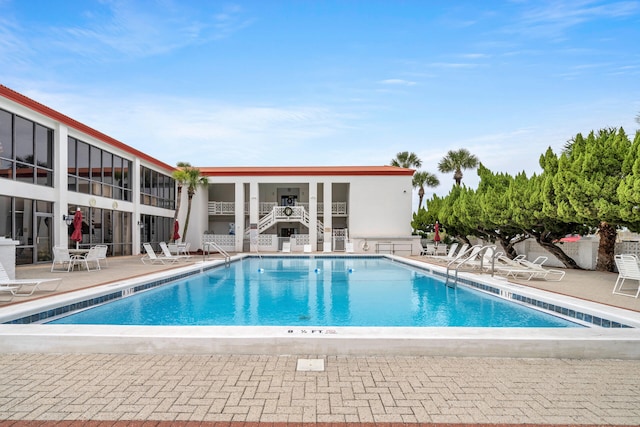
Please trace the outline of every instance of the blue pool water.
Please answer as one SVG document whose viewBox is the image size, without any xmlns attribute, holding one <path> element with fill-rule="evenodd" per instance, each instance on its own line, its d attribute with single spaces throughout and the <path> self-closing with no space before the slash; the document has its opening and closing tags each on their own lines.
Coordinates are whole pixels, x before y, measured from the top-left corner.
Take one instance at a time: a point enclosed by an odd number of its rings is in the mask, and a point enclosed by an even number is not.
<svg viewBox="0 0 640 427">
<path fill-rule="evenodd" d="M 50 322 L 60 324 L 173 325 L 271 326 L 407 326 L 411 327 L 444 326 L 487 327 L 578 327 L 578 324 L 465 287 L 449 288 L 443 281 L 424 272 L 384 258 L 344 258 L 340 257 L 292 258 L 251 257 L 231 264 L 229 268 L 221 267 Z"/>
</svg>

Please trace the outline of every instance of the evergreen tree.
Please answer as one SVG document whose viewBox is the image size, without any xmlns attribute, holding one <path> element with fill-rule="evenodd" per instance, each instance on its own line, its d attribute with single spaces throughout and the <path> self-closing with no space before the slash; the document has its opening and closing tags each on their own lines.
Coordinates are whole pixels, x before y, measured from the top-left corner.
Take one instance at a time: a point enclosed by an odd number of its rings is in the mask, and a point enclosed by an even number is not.
<svg viewBox="0 0 640 427">
<path fill-rule="evenodd" d="M 600 236 L 600 242 L 596 269 L 602 271 L 614 271 L 614 255 L 617 227 L 624 222 L 622 218 L 618 190 L 623 175 L 622 166 L 631 147 L 631 143 L 621 127 L 618 131 L 614 129 L 604 129 L 596 133 L 592 131 L 586 139 L 579 133 L 571 143 L 570 150 L 563 152 L 558 161 L 558 169 L 552 181 L 558 218 L 567 223 L 574 222 L 597 228 Z"/>
</svg>

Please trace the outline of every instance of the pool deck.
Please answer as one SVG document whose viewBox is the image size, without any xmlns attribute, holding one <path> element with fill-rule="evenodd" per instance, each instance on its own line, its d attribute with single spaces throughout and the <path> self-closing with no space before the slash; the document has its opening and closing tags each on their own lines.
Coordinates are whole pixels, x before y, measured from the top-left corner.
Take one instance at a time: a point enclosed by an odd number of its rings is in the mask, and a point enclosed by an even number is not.
<svg viewBox="0 0 640 427">
<path fill-rule="evenodd" d="M 640 360 L 473 357 L 462 357 L 305 355 L 145 354 L 5 354 L 0 354 L 0 426 L 98 425 L 103 426 L 148 425 L 267 426 L 286 425 L 383 426 L 446 424 L 451 425 L 640 425 Z M 18 267 L 17 278 L 59 277 L 63 279 L 57 294 L 174 268 L 160 265 L 143 265 L 137 257 L 110 258 L 108 267 L 97 272 L 50 273 L 50 265 Z M 640 299 L 610 294 L 617 274 L 585 271 L 568 271 L 562 282 L 531 281 L 519 283 L 591 301 L 640 312 Z M 300 358 L 324 360 L 324 371 L 297 371 L 296 366 Z M 17 297 L 10 303 L 0 303 L 0 307 L 36 298 L 47 298 L 51 293 L 40 292 L 32 297 Z"/>
</svg>

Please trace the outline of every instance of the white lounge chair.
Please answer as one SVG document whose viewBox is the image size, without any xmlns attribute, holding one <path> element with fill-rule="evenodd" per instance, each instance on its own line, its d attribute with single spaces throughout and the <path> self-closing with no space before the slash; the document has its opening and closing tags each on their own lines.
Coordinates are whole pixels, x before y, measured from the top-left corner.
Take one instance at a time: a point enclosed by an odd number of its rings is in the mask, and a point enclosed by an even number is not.
<svg viewBox="0 0 640 427">
<path fill-rule="evenodd" d="M 291 243 L 290 241 L 288 242 L 283 242 L 282 245 L 282 252 L 285 253 L 290 253 L 291 251 Z"/>
<path fill-rule="evenodd" d="M 458 256 L 466 252 L 469 247 L 469 245 L 465 243 L 460 248 L 456 254 L 456 250 L 460 244 L 454 242 L 449 249 L 448 253 L 445 255 L 434 255 L 430 257 L 438 260 L 449 261 L 454 260 Z"/>
<path fill-rule="evenodd" d="M 506 275 L 508 277 L 518 278 L 526 280 L 537 279 L 542 279 L 550 281 L 561 281 L 565 275 L 565 271 L 554 269 L 550 269 L 543 267 L 543 263 L 547 261 L 547 257 L 537 257 L 534 261 L 530 261 L 523 259 L 518 260 L 519 267 L 515 267 L 507 270 Z"/>
<path fill-rule="evenodd" d="M 0 296 L 3 296 L 0 300 L 0 302 L 8 302 L 12 300 L 14 296 L 13 292 L 18 288 L 17 286 L 1 285 L 0 286 Z"/>
<path fill-rule="evenodd" d="M 188 261 L 191 257 L 191 255 L 184 255 L 178 254 L 174 255 L 171 251 L 168 245 L 164 242 L 160 242 L 160 244 L 159 244 L 164 256 L 164 258 L 176 258 L 179 260 L 183 260 Z"/>
<path fill-rule="evenodd" d="M 305 244 L 303 247 L 303 252 L 306 253 L 310 253 L 312 252 L 311 247 L 311 245 L 309 244 Z"/>
<path fill-rule="evenodd" d="M 464 263 L 475 259 L 478 255 L 483 247 L 482 245 L 475 245 L 470 248 L 465 250 L 464 244 L 461 249 L 454 258 L 454 259 L 449 261 L 448 266 L 454 269 Z"/>
<path fill-rule="evenodd" d="M 619 255 L 615 255 L 615 262 L 619 273 L 613 289 L 613 294 L 628 296 L 637 298 L 640 294 L 640 264 L 636 255 L 628 254 L 623 254 Z M 623 288 L 624 280 L 636 280 L 638 284 L 636 289 Z M 631 293 L 627 292 L 631 289 Z M 635 296 L 633 293 L 635 290 Z"/>
<path fill-rule="evenodd" d="M 0 289 L 3 293 L 7 291 L 11 292 L 12 296 L 31 296 L 34 292 L 38 290 L 50 292 L 56 291 L 61 282 L 61 278 L 39 279 L 13 279 L 9 278 L 8 274 L 2 264 L 0 262 Z M 43 289 L 43 285 L 52 285 L 51 288 Z"/>
<path fill-rule="evenodd" d="M 70 255 L 68 247 L 56 246 L 53 248 L 53 252 L 54 258 L 52 263 L 51 272 L 58 271 L 64 271 L 65 265 L 67 273 L 71 271 L 75 265 L 81 265 L 83 262 L 88 271 L 88 266 L 86 262 L 85 257 L 80 255 Z M 59 264 L 62 268 L 62 270 L 57 270 L 55 266 Z"/>
<path fill-rule="evenodd" d="M 150 264 L 159 264 L 175 263 L 180 259 L 177 257 L 167 257 L 163 255 L 157 255 L 149 243 L 144 243 L 143 246 L 145 250 L 146 254 L 141 259 L 142 262 L 146 264 L 147 262 Z"/>
</svg>

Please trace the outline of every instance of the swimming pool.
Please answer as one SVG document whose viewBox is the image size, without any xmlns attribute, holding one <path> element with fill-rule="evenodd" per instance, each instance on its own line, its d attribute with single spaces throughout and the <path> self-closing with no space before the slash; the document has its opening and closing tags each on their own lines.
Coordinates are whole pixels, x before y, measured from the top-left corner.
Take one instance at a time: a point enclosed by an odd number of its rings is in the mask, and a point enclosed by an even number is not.
<svg viewBox="0 0 640 427">
<path fill-rule="evenodd" d="M 425 271 L 381 257 L 357 258 L 333 257 L 250 257 L 233 263 L 227 268 L 221 267 L 188 277 L 50 322 L 54 324 L 93 324 L 183 326 L 187 325 L 230 326 L 439 327 L 511 327 L 554 328 L 581 327 L 577 323 L 468 287 L 447 287 L 443 280 Z"/>
<path fill-rule="evenodd" d="M 41 324 L 62 315 L 123 298 L 127 299 L 136 294 L 224 266 L 224 259 L 191 263 L 173 269 L 115 281 L 92 287 L 0 308 L 0 353 L 117 353 L 140 354 L 185 354 L 358 355 L 517 357 L 594 358 L 640 359 L 640 317 L 638 313 L 516 284 L 501 278 L 462 272 L 459 278 L 460 287 L 479 289 L 502 298 L 556 313 L 594 327 L 572 328 L 397 327 L 370 327 L 244 326 L 168 326 L 69 324 Z M 392 261 L 443 278 L 447 268 L 393 255 L 378 255 Z M 255 255 L 238 254 L 231 257 L 232 263 Z M 374 258 L 370 255 L 342 255 L 343 258 Z M 318 255 L 309 258 L 341 257 L 340 254 Z"/>
</svg>

